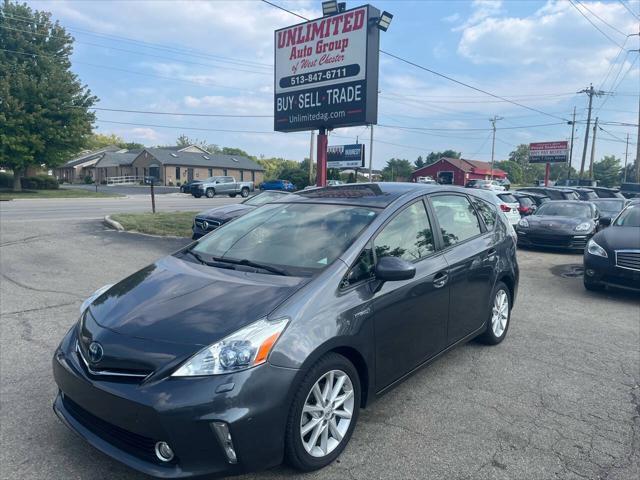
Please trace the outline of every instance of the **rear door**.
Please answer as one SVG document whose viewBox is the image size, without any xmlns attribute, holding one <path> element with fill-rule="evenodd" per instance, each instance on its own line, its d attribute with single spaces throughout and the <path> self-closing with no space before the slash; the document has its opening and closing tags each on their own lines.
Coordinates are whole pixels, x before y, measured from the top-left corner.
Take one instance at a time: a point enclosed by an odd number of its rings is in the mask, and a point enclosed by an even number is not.
<svg viewBox="0 0 640 480">
<path fill-rule="evenodd" d="M 449 303 L 449 286 L 447 280 L 447 264 L 434 241 L 433 231 L 423 200 L 418 200 L 403 209 L 387 223 L 373 239 L 373 252 L 375 260 L 385 256 L 398 256 L 415 265 L 416 275 L 412 280 L 380 283 L 375 284 L 373 299 L 376 369 L 376 387 L 379 391 L 445 348 Z"/>
<path fill-rule="evenodd" d="M 452 344 L 480 328 L 487 318 L 490 294 L 493 287 L 493 273 L 497 260 L 497 252 L 494 246 L 493 234 L 497 213 L 494 205 L 474 198 L 474 203 L 480 202 L 487 209 L 486 218 L 487 226 L 482 223 L 471 201 L 466 195 L 455 193 L 445 193 L 428 196 L 440 234 L 444 256 L 449 268 L 448 276 L 451 299 L 447 335 L 447 345 Z"/>
</svg>

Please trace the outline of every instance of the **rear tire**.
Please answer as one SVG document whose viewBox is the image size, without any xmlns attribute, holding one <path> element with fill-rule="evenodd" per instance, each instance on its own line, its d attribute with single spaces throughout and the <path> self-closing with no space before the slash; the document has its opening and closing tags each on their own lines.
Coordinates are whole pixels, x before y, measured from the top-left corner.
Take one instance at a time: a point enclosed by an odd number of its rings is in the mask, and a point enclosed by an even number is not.
<svg viewBox="0 0 640 480">
<path fill-rule="evenodd" d="M 200 194 L 191 194 L 196 198 L 200 198 L 203 196 Z"/>
<path fill-rule="evenodd" d="M 234 192 L 233 194 L 229 194 L 229 197 L 234 198 L 236 197 L 236 195 Z"/>
<path fill-rule="evenodd" d="M 249 195 L 249 189 L 245 187 L 241 189 L 241 193 L 240 193 L 243 198 L 247 198 Z"/>
<path fill-rule="evenodd" d="M 292 401 L 285 433 L 285 458 L 292 467 L 304 471 L 317 470 L 330 464 L 339 456 L 349 442 L 359 415 L 361 392 L 360 380 L 356 369 L 348 359 L 336 353 L 329 353 L 312 366 L 303 379 Z M 316 391 L 322 399 L 318 399 Z"/>
<path fill-rule="evenodd" d="M 215 195 L 215 190 L 212 188 L 208 188 L 205 193 L 206 197 L 209 198 L 213 198 Z"/>
<path fill-rule="evenodd" d="M 498 282 L 492 292 L 490 308 L 486 331 L 477 338 L 481 342 L 490 345 L 496 345 L 503 341 L 506 336 L 510 324 L 511 304 L 511 295 L 508 287 L 502 282 Z"/>
</svg>

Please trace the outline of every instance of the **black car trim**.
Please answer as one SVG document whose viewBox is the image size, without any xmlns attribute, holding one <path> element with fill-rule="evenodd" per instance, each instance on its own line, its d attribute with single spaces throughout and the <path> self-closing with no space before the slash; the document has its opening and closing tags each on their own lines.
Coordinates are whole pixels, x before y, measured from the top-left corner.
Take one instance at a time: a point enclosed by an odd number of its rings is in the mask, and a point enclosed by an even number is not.
<svg viewBox="0 0 640 480">
<path fill-rule="evenodd" d="M 636 249 L 620 249 L 618 250 L 614 250 L 615 258 L 615 266 L 618 268 L 624 269 L 632 271 L 640 271 L 640 267 L 636 268 L 629 267 L 620 265 L 618 263 L 618 254 L 621 253 L 637 253 L 639 257 L 639 261 L 640 259 L 640 250 Z M 638 260 L 635 261 L 638 262 Z"/>
<path fill-rule="evenodd" d="M 109 370 L 93 370 L 84 356 L 82 352 L 78 341 L 76 341 L 75 348 L 78 355 L 82 361 L 85 367 L 89 374 L 97 376 L 113 376 L 118 377 L 139 378 L 146 379 L 150 374 L 138 374 L 117 372 Z"/>
</svg>

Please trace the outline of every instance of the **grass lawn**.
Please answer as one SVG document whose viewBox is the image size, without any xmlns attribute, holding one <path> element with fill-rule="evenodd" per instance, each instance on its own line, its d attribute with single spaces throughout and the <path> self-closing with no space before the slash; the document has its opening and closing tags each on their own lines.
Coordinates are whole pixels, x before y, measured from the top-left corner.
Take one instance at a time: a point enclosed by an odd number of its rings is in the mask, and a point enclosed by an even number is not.
<svg viewBox="0 0 640 480">
<path fill-rule="evenodd" d="M 128 231 L 132 231 L 149 234 L 167 236 L 172 236 L 191 237 L 192 231 L 191 229 L 194 217 L 197 212 L 159 212 L 154 214 L 150 213 L 142 213 L 120 214 L 111 215 L 112 219 L 118 222 Z"/>
<path fill-rule="evenodd" d="M 41 198 L 53 199 L 60 198 L 93 198 L 116 197 L 121 195 L 78 189 L 72 189 L 58 188 L 60 189 L 44 190 L 24 190 L 21 192 L 14 192 L 8 189 L 0 189 L 0 200 L 26 199 Z"/>
</svg>

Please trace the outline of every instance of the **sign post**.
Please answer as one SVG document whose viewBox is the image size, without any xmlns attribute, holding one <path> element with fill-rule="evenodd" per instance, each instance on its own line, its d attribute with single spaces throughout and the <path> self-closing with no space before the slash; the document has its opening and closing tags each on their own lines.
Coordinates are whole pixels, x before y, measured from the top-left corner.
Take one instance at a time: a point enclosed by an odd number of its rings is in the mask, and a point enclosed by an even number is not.
<svg viewBox="0 0 640 480">
<path fill-rule="evenodd" d="M 542 163 L 546 164 L 545 169 L 545 186 L 548 186 L 550 174 L 550 163 L 566 163 L 568 160 L 568 151 L 569 147 L 567 141 L 556 141 L 554 142 L 545 142 L 531 143 L 529 146 L 529 163 Z"/>
<path fill-rule="evenodd" d="M 317 186 L 326 186 L 327 154 L 327 131 L 341 127 L 369 125 L 377 123 L 379 44 L 381 15 L 379 10 L 369 5 L 363 5 L 275 31 L 274 131 L 291 132 L 318 129 L 317 154 L 318 169 Z"/>
</svg>

